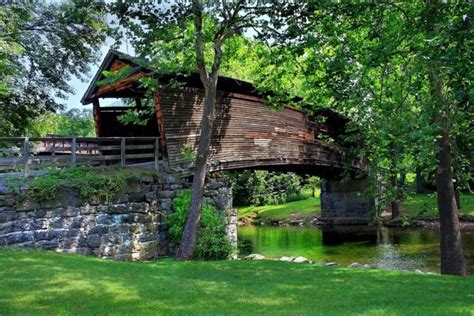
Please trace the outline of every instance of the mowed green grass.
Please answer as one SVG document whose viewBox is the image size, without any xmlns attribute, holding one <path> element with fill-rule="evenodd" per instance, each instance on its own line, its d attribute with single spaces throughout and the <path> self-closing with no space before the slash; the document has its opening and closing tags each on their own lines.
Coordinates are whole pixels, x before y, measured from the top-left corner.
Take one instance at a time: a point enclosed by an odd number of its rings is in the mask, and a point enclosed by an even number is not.
<svg viewBox="0 0 474 316">
<path fill-rule="evenodd" d="M 276 205 L 254 206 L 237 207 L 238 211 L 238 217 L 241 218 L 249 217 L 257 215 L 258 218 L 264 220 L 271 220 L 276 221 L 281 220 L 285 220 L 293 218 L 306 218 L 314 216 L 320 213 L 320 201 L 319 197 L 317 197 Z"/>
<path fill-rule="evenodd" d="M 308 218 L 313 217 L 320 213 L 320 200 L 318 197 L 277 205 L 253 206 L 237 207 L 239 219 L 257 216 L 259 219 L 277 221 L 295 218 Z M 435 194 L 417 194 L 412 196 L 407 197 L 401 204 L 402 213 L 410 218 L 421 217 L 438 217 L 437 203 Z M 459 214 L 466 216 L 474 216 L 474 194 L 463 194 L 460 198 L 462 207 Z"/>
<path fill-rule="evenodd" d="M 194 314 L 277 314 L 344 315 L 352 314 L 369 315 L 412 315 L 416 314 L 461 315 L 474 315 L 474 277 L 467 278 L 378 270 L 362 270 L 312 266 L 303 264 L 268 261 L 177 262 L 170 259 L 147 262 L 117 262 L 88 257 L 35 250 L 4 250 L 0 251 L 0 314 L 60 315 L 175 314 L 189 315 Z"/>
<path fill-rule="evenodd" d="M 425 216 L 428 217 L 438 217 L 438 213 L 436 195 L 434 194 L 418 194 L 409 197 L 401 203 L 402 213 L 409 217 Z M 474 194 L 462 194 L 460 197 L 460 202 L 461 206 L 460 213 L 461 215 L 470 216 L 474 216 Z"/>
</svg>

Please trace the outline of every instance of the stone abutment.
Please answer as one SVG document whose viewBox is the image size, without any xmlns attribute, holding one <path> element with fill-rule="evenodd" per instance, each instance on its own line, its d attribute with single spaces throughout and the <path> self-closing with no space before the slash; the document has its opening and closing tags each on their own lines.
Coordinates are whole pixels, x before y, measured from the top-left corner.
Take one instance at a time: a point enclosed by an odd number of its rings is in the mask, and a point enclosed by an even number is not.
<svg viewBox="0 0 474 316">
<path fill-rule="evenodd" d="M 173 211 L 172 201 L 181 191 L 190 187 L 189 181 L 161 171 L 159 175 L 144 175 L 138 180 L 128 183 L 126 191 L 112 201 L 107 203 L 91 200 L 84 202 L 78 199 L 75 193 L 65 190 L 61 193 L 61 197 L 58 202 L 39 203 L 28 199 L 27 194 L 15 195 L 4 191 L 0 193 L 0 246 L 12 246 L 40 248 L 120 260 L 145 260 L 174 254 L 176 246 L 170 240 L 165 218 Z M 237 241 L 236 212 L 232 207 L 232 193 L 230 183 L 224 179 L 210 177 L 206 184 L 205 199 L 216 207 L 227 219 L 227 232 L 232 245 L 236 248 Z"/>
</svg>

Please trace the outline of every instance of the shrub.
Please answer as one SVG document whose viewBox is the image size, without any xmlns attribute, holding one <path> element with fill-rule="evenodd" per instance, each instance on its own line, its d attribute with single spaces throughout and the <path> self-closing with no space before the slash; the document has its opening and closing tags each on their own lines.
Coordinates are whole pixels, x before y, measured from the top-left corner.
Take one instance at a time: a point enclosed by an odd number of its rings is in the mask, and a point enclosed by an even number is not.
<svg viewBox="0 0 474 316">
<path fill-rule="evenodd" d="M 201 259 L 225 259 L 231 252 L 231 246 L 226 234 L 226 222 L 216 211 L 212 205 L 208 204 L 204 204 L 202 209 L 197 241 L 194 257 Z M 187 217 L 188 210 L 191 199 L 191 191 L 182 191 L 173 201 L 174 213 L 167 216 L 166 223 L 169 227 L 169 233 L 171 238 L 176 244 L 180 243 Z"/>
<path fill-rule="evenodd" d="M 92 198 L 96 198 L 107 201 L 116 196 L 125 190 L 128 181 L 135 177 L 133 173 L 127 170 L 115 168 L 91 168 L 81 166 L 49 171 L 47 174 L 35 177 L 29 184 L 29 189 L 34 199 L 38 201 L 53 201 L 59 199 L 59 193 L 61 188 L 68 188 L 76 191 L 81 199 L 86 200 Z"/>
<path fill-rule="evenodd" d="M 33 198 L 38 201 L 52 201 L 57 199 L 59 195 L 59 190 L 61 186 L 61 180 L 59 174 L 55 174 L 45 175 L 39 176 L 34 179 L 30 185 L 29 189 Z"/>
</svg>

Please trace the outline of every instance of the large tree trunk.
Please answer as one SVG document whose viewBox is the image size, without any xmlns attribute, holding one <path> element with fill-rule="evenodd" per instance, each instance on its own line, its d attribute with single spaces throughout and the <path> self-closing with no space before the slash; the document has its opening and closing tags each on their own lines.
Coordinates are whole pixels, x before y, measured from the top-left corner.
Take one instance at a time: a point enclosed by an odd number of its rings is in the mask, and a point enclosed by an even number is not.
<svg viewBox="0 0 474 316">
<path fill-rule="evenodd" d="M 466 275 L 466 270 L 463 251 L 461 234 L 460 231 L 458 214 L 454 191 L 451 166 L 451 156 L 449 139 L 449 135 L 446 127 L 444 127 L 442 135 L 437 141 L 439 147 L 438 158 L 438 169 L 436 175 L 437 194 L 438 206 L 440 217 L 441 243 L 441 274 Z"/>
<path fill-rule="evenodd" d="M 415 191 L 419 194 L 425 194 L 425 192 L 423 182 L 423 177 L 421 172 L 421 168 L 420 167 L 416 167 L 416 188 L 418 189 Z"/>
<path fill-rule="evenodd" d="M 458 191 L 455 187 L 455 198 L 457 209 L 460 210 L 462 208 L 460 200 L 460 196 L 459 189 Z"/>
<path fill-rule="evenodd" d="M 391 188 L 394 193 L 394 197 L 391 203 L 391 218 L 394 219 L 399 218 L 401 214 L 400 215 L 399 196 L 399 191 L 397 175 L 397 159 L 396 161 L 397 153 L 396 148 L 394 143 L 392 142 L 390 145 L 391 160 L 390 165 L 390 180 Z"/>
<path fill-rule="evenodd" d="M 203 115 L 202 120 L 201 135 L 199 139 L 192 189 L 192 196 L 187 219 L 180 244 L 176 256 L 177 259 L 186 260 L 192 259 L 196 244 L 199 226 L 203 196 L 206 177 L 209 154 L 215 111 L 216 89 L 217 79 L 211 79 L 206 91 L 203 108 Z"/>
<path fill-rule="evenodd" d="M 442 89 L 442 82 L 437 73 L 437 69 L 431 61 L 428 66 L 428 73 L 433 101 L 437 103 L 436 110 L 434 115 L 435 121 L 440 123 L 442 127 L 436 142 L 437 146 L 437 164 L 438 166 L 436 174 L 437 200 L 440 219 L 440 227 L 441 235 L 440 239 L 441 261 L 441 274 L 466 275 L 466 268 L 464 258 L 463 249 L 453 182 L 451 148 L 449 138 L 450 123 L 449 114 L 446 110 L 442 110 L 444 101 Z"/>
<path fill-rule="evenodd" d="M 196 244 L 200 220 L 204 188 L 206 177 L 213 126 L 214 123 L 216 94 L 218 77 L 222 56 L 222 46 L 227 37 L 232 35 L 235 30 L 228 30 L 234 24 L 238 13 L 244 1 L 240 1 L 235 5 L 233 13 L 227 17 L 228 19 L 214 35 L 214 58 L 210 72 L 207 69 L 204 53 L 203 17 L 204 10 L 202 1 L 198 0 L 192 0 L 192 7 L 194 18 L 194 24 L 196 29 L 195 46 L 196 59 L 201 81 L 204 87 L 205 93 L 203 108 L 203 115 L 201 123 L 201 133 L 198 146 L 192 189 L 192 195 L 186 223 L 178 250 L 176 256 L 177 259 L 186 260 L 192 259 Z M 225 1 L 223 5 L 227 8 Z"/>
<path fill-rule="evenodd" d="M 399 218 L 401 214 L 400 210 L 399 195 L 398 190 L 399 190 L 398 186 L 397 175 L 395 174 L 391 176 L 391 184 L 392 188 L 395 192 L 395 198 L 391 203 L 391 218 L 394 219 Z"/>
</svg>

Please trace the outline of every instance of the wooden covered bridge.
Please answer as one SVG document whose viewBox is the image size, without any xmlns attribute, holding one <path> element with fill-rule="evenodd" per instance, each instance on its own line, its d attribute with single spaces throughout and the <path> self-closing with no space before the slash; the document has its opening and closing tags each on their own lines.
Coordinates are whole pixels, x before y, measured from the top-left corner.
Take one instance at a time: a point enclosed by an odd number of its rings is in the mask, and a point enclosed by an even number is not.
<svg viewBox="0 0 474 316">
<path fill-rule="evenodd" d="M 211 146 L 212 153 L 210 171 L 245 168 L 278 168 L 304 171 L 326 177 L 337 176 L 343 168 L 344 160 L 343 150 L 337 143 L 345 128 L 346 120 L 334 112 L 328 110 L 319 112 L 317 116 L 324 116 L 324 121 L 289 106 L 276 111 L 265 104 L 265 98 L 259 95 L 252 84 L 227 77 L 219 77 L 217 91 L 216 116 Z M 99 137 L 158 137 L 160 150 L 169 167 L 177 171 L 187 169 L 190 165 L 189 155 L 185 152 L 193 152 L 199 139 L 204 91 L 198 75 L 161 75 L 137 62 L 131 57 L 110 49 L 81 101 L 84 105 L 92 103 L 97 135 Z M 145 125 L 125 125 L 119 121 L 119 117 L 129 111 L 131 107 L 121 106 L 101 106 L 100 100 L 106 98 L 121 98 L 139 110 L 150 107 L 151 101 L 154 111 L 143 111 Z M 159 80 L 158 88 L 150 101 L 140 82 L 140 78 L 149 77 Z M 104 71 L 115 71 L 120 77 L 109 82 L 103 75 Z"/>
<path fill-rule="evenodd" d="M 189 175 L 192 168 L 192 156 L 199 140 L 204 92 L 198 75 L 161 75 L 131 57 L 110 49 L 80 102 L 86 105 L 92 102 L 97 138 L 12 138 L 0 140 L 10 144 L 9 148 L 0 149 L 0 167 L 14 168 L 22 167 L 26 175 L 32 164 L 54 163 L 71 164 L 108 164 L 119 163 L 123 166 L 133 163 L 161 165 L 171 172 Z M 211 144 L 211 155 L 209 171 L 236 169 L 261 168 L 276 170 L 284 170 L 317 175 L 325 179 L 321 195 L 322 216 L 328 219 L 348 218 L 351 223 L 358 220 L 366 221 L 372 202 L 362 196 L 361 192 L 366 185 L 364 180 L 339 181 L 343 170 L 357 171 L 361 165 L 359 161 L 346 161 L 342 141 L 347 120 L 329 109 L 312 116 L 288 105 L 276 110 L 267 106 L 265 96 L 260 95 L 250 83 L 227 77 L 219 77 L 217 89 L 216 115 Z M 132 109 L 137 109 L 141 114 L 142 124 L 123 124 L 119 118 Z M 100 101 L 106 98 L 120 98 L 127 106 L 101 106 Z M 142 78 L 156 79 L 156 89 L 151 95 L 142 86 Z M 115 74 L 113 80 L 104 76 L 105 71 Z M 13 157 L 4 157 L 9 153 Z"/>
</svg>

